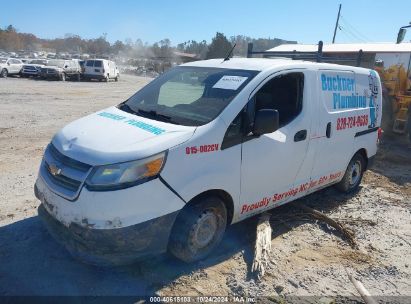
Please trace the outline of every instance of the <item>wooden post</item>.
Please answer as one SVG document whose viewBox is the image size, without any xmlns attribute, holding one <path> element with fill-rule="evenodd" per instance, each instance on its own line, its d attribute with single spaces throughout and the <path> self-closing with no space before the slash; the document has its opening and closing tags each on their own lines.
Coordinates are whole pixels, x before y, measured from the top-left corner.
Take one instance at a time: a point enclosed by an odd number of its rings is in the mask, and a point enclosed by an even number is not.
<svg viewBox="0 0 411 304">
<path fill-rule="evenodd" d="M 339 22 L 341 7 L 343 5 L 339 4 L 339 8 L 336 22 L 333 36 L 332 43 L 334 44 L 335 42 L 336 32 Z"/>
<path fill-rule="evenodd" d="M 259 281 L 263 277 L 265 273 L 265 269 L 268 264 L 269 254 L 271 250 L 271 236 L 272 232 L 271 228 L 270 221 L 271 214 L 267 213 L 263 213 L 260 217 L 257 227 L 255 247 L 254 256 L 252 267 L 252 272 L 256 274 Z"/>
</svg>

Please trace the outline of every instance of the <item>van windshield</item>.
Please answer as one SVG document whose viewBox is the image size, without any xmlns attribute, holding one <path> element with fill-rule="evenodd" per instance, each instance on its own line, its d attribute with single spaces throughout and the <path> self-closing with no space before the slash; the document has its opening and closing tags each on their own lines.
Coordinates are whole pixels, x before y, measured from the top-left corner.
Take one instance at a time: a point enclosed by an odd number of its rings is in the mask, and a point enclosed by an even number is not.
<svg viewBox="0 0 411 304">
<path fill-rule="evenodd" d="M 119 106 L 121 110 L 154 119 L 187 126 L 197 126 L 205 124 L 216 118 L 233 99 L 259 71 L 245 70 L 212 68 L 198 67 L 175 67 L 154 80 L 131 97 Z"/>
</svg>

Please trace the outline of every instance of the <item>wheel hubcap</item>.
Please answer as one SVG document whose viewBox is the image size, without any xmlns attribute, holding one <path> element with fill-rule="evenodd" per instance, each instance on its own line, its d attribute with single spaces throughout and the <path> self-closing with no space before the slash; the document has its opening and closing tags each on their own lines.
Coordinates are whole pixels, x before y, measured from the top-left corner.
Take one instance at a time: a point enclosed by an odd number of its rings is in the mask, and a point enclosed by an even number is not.
<svg viewBox="0 0 411 304">
<path fill-rule="evenodd" d="M 361 163 L 358 161 L 351 166 L 350 171 L 350 177 L 349 182 L 351 187 L 352 186 L 356 185 L 359 181 L 361 174 Z"/>
<path fill-rule="evenodd" d="M 213 239 L 217 231 L 218 227 L 218 219 L 216 215 L 211 211 L 207 211 L 202 214 L 196 223 L 194 227 L 194 231 L 192 241 L 193 245 L 198 248 L 202 248 L 208 245 Z"/>
</svg>

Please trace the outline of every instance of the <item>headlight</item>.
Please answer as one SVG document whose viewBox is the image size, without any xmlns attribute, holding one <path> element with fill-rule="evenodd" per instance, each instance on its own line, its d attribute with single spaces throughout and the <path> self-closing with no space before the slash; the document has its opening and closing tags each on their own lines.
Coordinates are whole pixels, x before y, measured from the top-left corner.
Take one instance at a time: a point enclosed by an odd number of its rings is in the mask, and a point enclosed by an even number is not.
<svg viewBox="0 0 411 304">
<path fill-rule="evenodd" d="M 95 167 L 86 181 L 87 188 L 91 190 L 115 190 L 130 187 L 157 177 L 164 165 L 166 157 L 166 152 L 163 152 L 144 159 L 133 161 Z"/>
</svg>

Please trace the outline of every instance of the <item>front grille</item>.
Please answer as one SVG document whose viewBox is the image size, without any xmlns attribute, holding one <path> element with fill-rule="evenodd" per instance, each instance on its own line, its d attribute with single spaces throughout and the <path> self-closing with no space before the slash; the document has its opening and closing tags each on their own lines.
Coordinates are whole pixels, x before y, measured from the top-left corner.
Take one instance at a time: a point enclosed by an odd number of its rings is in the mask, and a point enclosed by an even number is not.
<svg viewBox="0 0 411 304">
<path fill-rule="evenodd" d="M 80 192 L 83 184 L 92 168 L 92 166 L 76 160 L 64 155 L 51 144 L 50 143 L 45 152 L 43 162 L 41 168 L 41 174 L 51 190 L 57 194 L 70 200 L 76 199 Z"/>
<path fill-rule="evenodd" d="M 33 71 L 37 71 L 37 68 L 33 66 L 26 66 L 25 65 L 24 70 Z"/>
<path fill-rule="evenodd" d="M 73 159 L 64 155 L 57 150 L 54 146 L 55 145 L 49 144 L 48 148 L 53 157 L 60 162 L 67 165 L 68 166 L 75 168 L 81 171 L 86 172 L 91 168 L 91 166 L 82 162 Z"/>
<path fill-rule="evenodd" d="M 53 175 L 51 172 L 50 166 L 46 163 L 45 163 L 47 170 L 48 175 L 49 177 L 55 184 L 65 188 L 74 192 L 76 192 L 79 188 L 81 184 L 81 182 L 67 177 L 62 175 Z"/>
</svg>

